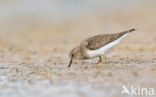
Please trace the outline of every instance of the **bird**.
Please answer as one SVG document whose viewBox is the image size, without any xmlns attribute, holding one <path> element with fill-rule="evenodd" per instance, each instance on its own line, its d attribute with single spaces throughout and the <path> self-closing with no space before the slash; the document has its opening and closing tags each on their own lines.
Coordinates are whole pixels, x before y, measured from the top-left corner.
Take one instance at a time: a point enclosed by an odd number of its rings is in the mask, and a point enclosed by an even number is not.
<svg viewBox="0 0 156 97">
<path fill-rule="evenodd" d="M 100 60 L 96 63 L 99 64 L 102 60 L 102 56 L 104 56 L 105 60 L 106 63 L 107 61 L 107 57 L 105 55 L 113 48 L 120 43 L 121 40 L 125 37 L 131 32 L 135 31 L 136 30 L 134 27 L 133 29 L 127 30 L 122 32 L 110 34 L 101 34 L 90 37 L 85 40 L 82 41 L 79 46 L 76 47 L 72 49 L 70 53 L 69 54 L 70 61 L 68 67 L 70 67 L 74 59 L 75 60 L 83 60 L 92 59 L 98 57 L 99 59 Z"/>
</svg>

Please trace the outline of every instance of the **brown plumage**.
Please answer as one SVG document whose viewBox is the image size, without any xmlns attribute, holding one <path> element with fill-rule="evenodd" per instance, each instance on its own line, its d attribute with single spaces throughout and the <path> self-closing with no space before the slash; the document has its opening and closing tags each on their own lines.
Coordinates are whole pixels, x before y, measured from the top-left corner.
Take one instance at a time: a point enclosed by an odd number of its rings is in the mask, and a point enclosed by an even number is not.
<svg viewBox="0 0 156 97">
<path fill-rule="evenodd" d="M 120 32 L 121 33 L 109 34 L 102 34 L 91 37 L 84 41 L 88 43 L 88 45 L 86 47 L 91 50 L 95 50 L 100 48 L 105 45 L 111 42 L 117 40 L 115 39 L 119 39 L 119 38 L 127 33 L 134 31 L 136 30 L 134 29 L 129 29 L 131 30 Z"/>
</svg>

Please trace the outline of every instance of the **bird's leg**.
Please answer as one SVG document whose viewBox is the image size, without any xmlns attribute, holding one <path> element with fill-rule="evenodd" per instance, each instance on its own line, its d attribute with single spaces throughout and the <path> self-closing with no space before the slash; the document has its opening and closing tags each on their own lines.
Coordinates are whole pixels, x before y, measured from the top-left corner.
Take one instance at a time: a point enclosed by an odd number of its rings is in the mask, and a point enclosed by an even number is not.
<svg viewBox="0 0 156 97">
<path fill-rule="evenodd" d="M 107 58 L 107 56 L 104 56 L 105 62 L 106 65 L 108 63 Z"/>
<path fill-rule="evenodd" d="M 101 56 L 99 56 L 99 61 L 95 64 L 99 64 L 102 60 Z"/>
</svg>

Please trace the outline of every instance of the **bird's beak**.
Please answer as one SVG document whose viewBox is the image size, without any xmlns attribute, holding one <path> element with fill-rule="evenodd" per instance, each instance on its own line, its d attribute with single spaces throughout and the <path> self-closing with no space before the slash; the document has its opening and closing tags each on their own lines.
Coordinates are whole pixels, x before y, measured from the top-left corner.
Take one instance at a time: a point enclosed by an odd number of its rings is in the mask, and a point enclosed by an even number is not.
<svg viewBox="0 0 156 97">
<path fill-rule="evenodd" d="M 72 63 L 72 59 L 71 57 L 68 67 L 70 67 Z"/>
</svg>

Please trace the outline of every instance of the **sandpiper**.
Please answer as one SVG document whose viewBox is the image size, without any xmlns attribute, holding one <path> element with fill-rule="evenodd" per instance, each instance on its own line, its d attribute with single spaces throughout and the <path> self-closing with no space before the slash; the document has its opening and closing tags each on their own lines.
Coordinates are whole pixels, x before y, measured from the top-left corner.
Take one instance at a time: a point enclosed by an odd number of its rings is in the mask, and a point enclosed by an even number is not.
<svg viewBox="0 0 156 97">
<path fill-rule="evenodd" d="M 102 57 L 100 56 L 105 56 L 105 61 L 106 63 L 107 59 L 105 55 L 107 53 L 114 47 L 118 44 L 119 44 L 122 39 L 130 33 L 130 32 L 135 31 L 135 29 L 132 29 L 118 33 L 112 34 L 102 34 L 91 37 L 81 42 L 79 46 L 75 47 L 70 53 L 69 55 L 70 59 L 70 60 L 68 67 L 72 66 L 71 65 L 73 60 L 82 60 L 91 59 L 97 57 L 99 57 L 99 62 L 98 60 L 97 64 L 101 62 L 102 61 Z"/>
</svg>

